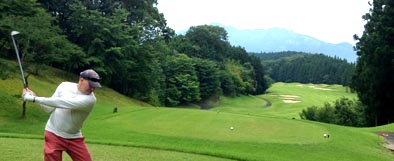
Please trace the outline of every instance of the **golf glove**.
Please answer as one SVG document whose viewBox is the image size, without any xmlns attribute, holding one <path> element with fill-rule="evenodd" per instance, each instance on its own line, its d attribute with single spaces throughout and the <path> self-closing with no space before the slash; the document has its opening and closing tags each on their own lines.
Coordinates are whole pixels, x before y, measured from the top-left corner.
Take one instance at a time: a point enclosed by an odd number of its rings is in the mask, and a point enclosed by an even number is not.
<svg viewBox="0 0 394 161">
<path fill-rule="evenodd" d="M 35 97 L 32 93 L 26 92 L 28 93 L 23 94 L 23 96 L 22 96 L 24 101 L 30 101 L 35 102 L 35 99 L 36 95 Z"/>
</svg>

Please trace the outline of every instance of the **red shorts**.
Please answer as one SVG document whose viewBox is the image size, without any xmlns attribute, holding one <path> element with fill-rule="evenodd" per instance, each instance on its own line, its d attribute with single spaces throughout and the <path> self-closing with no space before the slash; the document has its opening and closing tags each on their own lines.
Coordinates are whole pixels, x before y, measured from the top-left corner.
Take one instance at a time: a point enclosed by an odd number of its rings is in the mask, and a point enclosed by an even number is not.
<svg viewBox="0 0 394 161">
<path fill-rule="evenodd" d="M 44 160 L 47 161 L 61 161 L 62 159 L 62 151 L 66 151 L 69 154 L 73 161 L 90 161 L 92 160 L 90 154 L 84 141 L 84 137 L 72 139 L 66 139 L 58 136 L 49 131 L 45 131 L 44 155 Z"/>
</svg>

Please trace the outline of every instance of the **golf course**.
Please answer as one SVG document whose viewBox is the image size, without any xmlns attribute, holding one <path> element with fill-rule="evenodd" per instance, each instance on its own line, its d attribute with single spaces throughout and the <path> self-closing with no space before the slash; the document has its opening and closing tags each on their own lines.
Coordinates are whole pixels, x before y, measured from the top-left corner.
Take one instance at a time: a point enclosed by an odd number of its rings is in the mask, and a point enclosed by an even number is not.
<svg viewBox="0 0 394 161">
<path fill-rule="evenodd" d="M 175 108 L 165 107 L 156 107 L 122 95 L 109 88 L 104 87 L 96 90 L 97 103 L 84 125 L 82 131 L 94 161 L 215 161 L 234 160 L 257 161 L 394 161 L 394 153 L 383 146 L 385 139 L 376 133 L 380 132 L 394 132 L 394 124 L 368 128 L 357 128 L 323 123 L 300 119 L 299 113 L 304 109 L 313 105 L 321 107 L 326 103 L 332 103 L 336 100 L 343 97 L 354 99 L 358 98 L 355 93 L 350 93 L 348 88 L 338 85 L 287 83 L 277 82 L 271 86 L 265 94 L 255 96 L 221 97 L 216 107 L 201 111 L 197 105 L 190 104 Z M 3 64 L 9 64 L 2 67 L 2 78 L 0 82 L 0 161 L 32 161 L 43 160 L 43 142 L 44 127 L 50 114 L 44 112 L 34 103 L 27 103 L 26 117 L 22 119 L 22 102 L 21 93 L 23 86 L 16 62 L 0 59 Z M 29 87 L 39 96 L 51 96 L 58 84 L 64 81 L 77 82 L 78 76 L 51 68 L 40 69 L 39 74 L 32 74 L 28 77 Z M 63 160 L 71 160 L 67 154 L 63 153 Z M 327 133 L 330 137 L 322 137 Z M 118 112 L 113 112 L 116 107 Z"/>
</svg>

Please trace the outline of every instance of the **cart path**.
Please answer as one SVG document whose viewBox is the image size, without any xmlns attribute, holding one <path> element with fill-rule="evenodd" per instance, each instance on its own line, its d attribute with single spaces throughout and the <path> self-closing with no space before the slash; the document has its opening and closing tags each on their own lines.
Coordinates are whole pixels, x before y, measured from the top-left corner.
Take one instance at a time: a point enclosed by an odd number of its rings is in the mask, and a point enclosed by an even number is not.
<svg viewBox="0 0 394 161">
<path fill-rule="evenodd" d="M 268 99 L 260 97 L 258 97 L 266 102 L 266 104 L 261 107 L 266 108 L 267 108 L 271 106 L 272 106 L 272 102 Z"/>
<path fill-rule="evenodd" d="M 378 135 L 383 137 L 385 141 L 386 142 L 382 145 L 384 146 L 389 149 L 389 150 L 394 151 L 394 132 L 378 132 Z"/>
</svg>

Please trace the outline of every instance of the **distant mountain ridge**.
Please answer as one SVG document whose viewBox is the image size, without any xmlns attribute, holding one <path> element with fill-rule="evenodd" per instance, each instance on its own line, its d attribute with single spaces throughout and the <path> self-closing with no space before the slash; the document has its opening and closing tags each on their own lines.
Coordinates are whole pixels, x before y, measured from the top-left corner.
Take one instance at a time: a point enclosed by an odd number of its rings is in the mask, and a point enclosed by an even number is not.
<svg viewBox="0 0 394 161">
<path fill-rule="evenodd" d="M 266 29 L 246 30 L 239 30 L 232 27 L 214 24 L 217 26 L 222 26 L 228 33 L 228 39 L 231 45 L 244 47 L 248 52 L 260 53 L 263 52 L 270 52 L 293 51 L 311 53 L 319 53 L 327 55 L 331 57 L 337 57 L 345 59 L 349 62 L 355 62 L 357 58 L 356 52 L 354 50 L 352 44 L 346 42 L 337 44 L 327 43 L 323 41 L 317 39 L 310 36 L 298 34 L 294 32 L 285 29 L 277 28 Z"/>
</svg>

